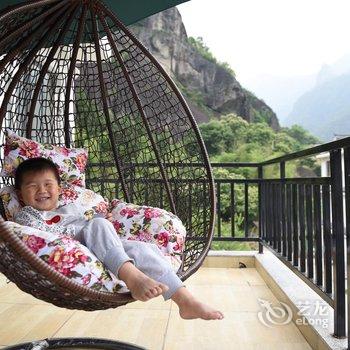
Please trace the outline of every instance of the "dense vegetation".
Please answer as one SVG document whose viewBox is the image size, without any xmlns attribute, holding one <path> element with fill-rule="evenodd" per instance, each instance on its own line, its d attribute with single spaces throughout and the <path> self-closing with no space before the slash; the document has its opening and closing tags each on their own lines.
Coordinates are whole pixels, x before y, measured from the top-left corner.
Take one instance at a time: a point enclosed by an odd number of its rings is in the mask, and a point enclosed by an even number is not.
<svg viewBox="0 0 350 350">
<path fill-rule="evenodd" d="M 289 128 L 283 128 L 276 133 L 266 122 L 249 123 L 240 117 L 232 114 L 216 119 L 212 119 L 209 123 L 200 124 L 200 128 L 211 162 L 259 162 L 310 147 L 319 141 L 301 127 L 296 125 Z M 230 235 L 232 213 L 230 191 L 230 184 L 222 184 L 220 189 L 221 203 L 222 235 Z M 236 184 L 234 193 L 235 197 L 235 213 L 234 224 L 236 237 L 243 236 L 244 228 L 244 184 Z M 305 171 L 317 175 L 320 169 L 313 158 L 308 158 L 286 163 L 286 177 L 298 177 L 300 172 Z M 214 168 L 214 178 L 219 179 L 244 179 L 257 177 L 257 170 L 253 168 Z M 258 191 L 257 186 L 249 186 L 249 213 L 248 222 L 249 232 L 255 231 L 256 227 L 257 213 Z M 218 249 L 229 248 L 237 250 L 246 249 L 255 244 L 241 243 L 214 243 L 212 247 Z M 272 178 L 278 176 L 278 167 L 272 166 L 264 169 L 264 178 Z"/>
<path fill-rule="evenodd" d="M 207 123 L 200 124 L 200 128 L 202 136 L 207 148 L 208 153 L 212 162 L 260 162 L 267 159 L 277 157 L 286 154 L 296 152 L 311 146 L 319 142 L 317 138 L 314 137 L 300 126 L 294 125 L 289 128 L 283 128 L 277 132 L 272 129 L 268 124 L 263 122 L 253 123 L 249 123 L 242 118 L 233 114 L 229 114 L 218 119 L 213 119 Z M 287 164 L 287 176 L 296 176 L 299 167 L 307 167 L 316 173 L 318 172 L 318 168 L 313 160 L 305 160 L 305 159 L 293 164 Z M 247 178 L 256 176 L 254 170 L 244 169 L 242 170 L 232 170 L 233 173 L 240 174 Z M 264 175 L 270 177 L 274 175 L 272 171 Z"/>
</svg>

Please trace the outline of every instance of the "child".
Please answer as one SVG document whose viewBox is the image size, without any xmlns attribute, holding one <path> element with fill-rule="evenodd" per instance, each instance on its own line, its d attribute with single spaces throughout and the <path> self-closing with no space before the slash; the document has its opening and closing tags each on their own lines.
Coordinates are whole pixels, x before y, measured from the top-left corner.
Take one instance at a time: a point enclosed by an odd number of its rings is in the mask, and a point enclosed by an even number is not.
<svg viewBox="0 0 350 350">
<path fill-rule="evenodd" d="M 133 298 L 137 300 L 146 301 L 162 294 L 165 300 L 170 298 L 178 305 L 180 316 L 185 319 L 192 319 L 199 318 L 207 320 L 222 319 L 224 314 L 200 302 L 186 289 L 177 275 L 173 271 L 171 266 L 165 259 L 156 245 L 149 243 L 124 240 L 120 240 L 111 222 L 111 213 L 104 217 L 95 217 L 88 221 L 84 217 L 73 203 L 58 207 L 58 200 L 60 192 L 60 179 L 57 167 L 50 160 L 43 158 L 33 158 L 24 161 L 19 165 L 15 174 L 15 187 L 18 195 L 24 206 L 15 217 L 15 221 L 20 224 L 59 234 L 68 234 L 88 247 L 108 269 L 114 273 L 117 277 L 125 282 L 130 291 Z M 54 225 L 49 224 L 52 218 L 60 221 Z"/>
</svg>

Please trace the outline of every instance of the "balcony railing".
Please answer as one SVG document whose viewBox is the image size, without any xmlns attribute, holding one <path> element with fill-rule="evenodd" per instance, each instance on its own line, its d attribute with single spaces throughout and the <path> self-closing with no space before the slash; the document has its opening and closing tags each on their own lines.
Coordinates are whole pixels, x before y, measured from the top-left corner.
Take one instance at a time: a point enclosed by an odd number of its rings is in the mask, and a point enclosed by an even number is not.
<svg viewBox="0 0 350 350">
<path fill-rule="evenodd" d="M 258 242 L 260 254 L 263 250 L 263 245 L 269 249 L 328 303 L 334 310 L 334 337 L 346 337 L 346 317 L 350 314 L 349 297 L 345 292 L 349 291 L 350 257 L 350 137 L 259 163 L 212 163 L 213 168 L 224 168 L 222 169 L 254 167 L 257 175 L 252 179 L 215 179 L 217 202 L 217 218 L 214 241 L 248 242 L 253 241 Z M 286 163 L 312 156 L 328 151 L 330 160 L 330 176 L 324 177 L 290 178 L 286 177 Z M 264 177 L 265 169 L 269 166 L 278 166 L 277 176 L 273 178 Z"/>
<path fill-rule="evenodd" d="M 349 334 L 349 322 L 345 322 L 350 312 L 348 300 L 350 266 L 350 137 L 259 163 L 211 163 L 215 173 L 220 169 L 254 169 L 255 176 L 251 178 L 237 178 L 230 172 L 223 178 L 215 176 L 217 210 L 214 243 L 221 242 L 256 242 L 260 254 L 264 246 L 270 250 L 334 309 L 334 336 L 341 338 Z M 322 153 L 329 153 L 330 165 L 330 175 L 325 177 L 286 177 L 286 164 L 308 157 L 314 157 Z M 158 186 L 155 205 L 163 206 L 164 193 L 162 179 L 153 179 Z M 112 178 L 111 182 L 116 198 L 122 196 L 118 180 Z M 278 167 L 271 178 L 267 178 L 267 167 Z M 191 197 L 186 220 L 191 224 Z M 138 166 L 156 166 L 156 164 L 138 164 Z M 197 164 L 183 164 L 183 166 L 194 166 Z M 99 179 L 94 179 L 92 183 L 99 183 Z M 191 183 L 189 183 L 189 193 L 191 193 Z M 144 199 L 147 203 L 147 192 Z"/>
</svg>

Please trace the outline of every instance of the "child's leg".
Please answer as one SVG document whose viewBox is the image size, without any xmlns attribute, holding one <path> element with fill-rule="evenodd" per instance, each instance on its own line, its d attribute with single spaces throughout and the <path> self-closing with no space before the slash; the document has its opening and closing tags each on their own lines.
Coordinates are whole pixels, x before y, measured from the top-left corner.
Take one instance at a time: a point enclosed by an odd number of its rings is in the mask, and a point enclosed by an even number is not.
<svg viewBox="0 0 350 350">
<path fill-rule="evenodd" d="M 153 244 L 135 241 L 126 241 L 122 240 L 123 245 L 127 254 L 135 260 L 135 265 L 148 276 L 168 286 L 170 288 L 162 294 L 165 300 L 170 299 L 170 298 L 178 305 L 180 316 L 185 319 L 192 319 L 199 318 L 209 320 L 222 319 L 223 315 L 220 311 L 216 310 L 209 306 L 200 302 L 185 288 L 182 282 L 173 270 L 170 264 L 164 257 L 157 246 Z"/>
<path fill-rule="evenodd" d="M 145 301 L 153 297 L 163 294 L 164 299 L 172 299 L 179 307 L 180 317 L 187 319 L 199 318 L 206 319 L 223 319 L 223 314 L 200 302 L 192 296 L 172 269 L 171 265 L 164 257 L 156 245 L 137 241 L 121 241 L 115 231 L 113 226 L 108 220 L 101 218 L 94 218 L 75 237 L 89 248 L 110 270 L 115 272 L 118 277 L 125 281 L 132 294 L 135 299 Z"/>
<path fill-rule="evenodd" d="M 76 234 L 75 238 L 88 247 L 97 257 L 101 261 L 105 264 L 108 269 L 125 282 L 130 290 L 132 295 L 135 299 L 144 301 L 157 296 L 163 293 L 167 290 L 167 286 L 147 276 L 136 267 L 134 266 L 135 262 L 125 251 L 120 239 L 116 233 L 112 223 L 103 218 L 94 218 L 88 222 L 82 230 Z"/>
<path fill-rule="evenodd" d="M 170 299 L 175 292 L 184 285 L 173 269 L 170 263 L 169 263 L 155 244 L 130 240 L 121 240 L 124 248 L 127 255 L 135 261 L 135 266 L 146 275 L 157 281 L 161 282 L 169 288 L 163 295 L 164 299 L 166 300 Z"/>
</svg>

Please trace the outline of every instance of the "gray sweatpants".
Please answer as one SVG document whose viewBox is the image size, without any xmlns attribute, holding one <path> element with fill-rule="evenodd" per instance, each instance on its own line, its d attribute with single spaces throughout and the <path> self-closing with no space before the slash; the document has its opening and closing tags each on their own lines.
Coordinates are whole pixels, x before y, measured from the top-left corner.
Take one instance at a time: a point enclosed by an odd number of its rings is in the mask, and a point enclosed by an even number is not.
<svg viewBox="0 0 350 350">
<path fill-rule="evenodd" d="M 182 282 L 173 270 L 171 265 L 162 254 L 158 247 L 154 244 L 136 241 L 125 240 L 121 240 L 114 229 L 113 224 L 106 219 L 97 217 L 85 223 L 79 231 L 76 230 L 75 238 L 90 249 L 96 256 L 109 270 L 118 276 L 119 269 L 125 262 L 130 261 L 140 270 L 149 277 L 170 287 L 163 295 L 165 300 L 169 299 L 183 284 Z M 76 221 L 76 228 L 81 227 Z"/>
</svg>

